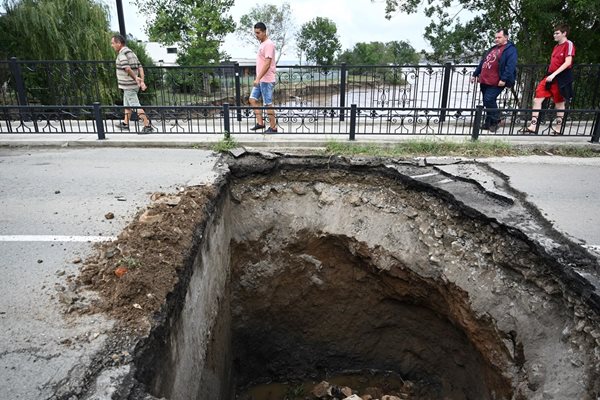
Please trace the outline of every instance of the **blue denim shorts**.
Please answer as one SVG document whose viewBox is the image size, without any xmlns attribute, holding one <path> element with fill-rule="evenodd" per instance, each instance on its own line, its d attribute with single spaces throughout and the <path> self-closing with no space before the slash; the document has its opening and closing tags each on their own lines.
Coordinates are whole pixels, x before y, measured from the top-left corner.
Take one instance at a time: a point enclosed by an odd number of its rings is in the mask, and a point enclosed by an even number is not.
<svg viewBox="0 0 600 400">
<path fill-rule="evenodd" d="M 265 105 L 273 105 L 273 91 L 275 86 L 275 82 L 260 82 L 258 86 L 253 87 L 250 97 L 258 101 L 262 96 L 264 106 Z"/>
</svg>

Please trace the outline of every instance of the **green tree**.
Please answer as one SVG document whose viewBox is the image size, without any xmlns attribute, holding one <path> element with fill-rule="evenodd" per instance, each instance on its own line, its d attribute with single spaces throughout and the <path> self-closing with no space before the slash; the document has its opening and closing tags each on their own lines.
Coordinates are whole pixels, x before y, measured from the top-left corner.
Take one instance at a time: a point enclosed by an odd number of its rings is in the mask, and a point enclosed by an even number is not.
<svg viewBox="0 0 600 400">
<path fill-rule="evenodd" d="M 110 46 L 110 32 L 107 6 L 103 3 L 92 0 L 20 0 L 4 3 L 5 15 L 0 16 L 0 57 L 4 59 L 12 57 L 34 60 L 107 60 L 113 58 L 113 52 Z"/>
<path fill-rule="evenodd" d="M 312 61 L 319 65 L 331 65 L 335 58 L 336 53 L 341 50 L 341 45 L 337 33 L 337 28 L 335 22 L 327 18 L 318 17 L 302 25 L 301 29 L 296 38 L 300 58 L 303 53 L 307 61 Z"/>
<path fill-rule="evenodd" d="M 149 25 L 148 32 L 150 39 L 168 45 L 178 43 L 182 50 L 178 57 L 178 63 L 182 65 L 193 65 L 213 63 L 227 57 L 225 53 L 220 52 L 220 46 L 226 34 L 234 32 L 235 26 L 233 19 L 228 13 L 235 0 L 137 0 L 137 5 L 149 18 Z"/>
<path fill-rule="evenodd" d="M 238 37 L 248 44 L 256 47 L 258 43 L 254 34 L 254 25 L 258 22 L 263 22 L 267 27 L 268 36 L 275 44 L 277 53 L 275 62 L 279 62 L 280 58 L 290 46 L 290 42 L 296 30 L 296 26 L 294 18 L 292 14 L 290 4 L 286 2 L 279 7 L 271 4 L 256 5 L 251 9 L 249 13 L 242 16 L 236 28 L 236 33 Z"/>
<path fill-rule="evenodd" d="M 387 52 L 393 64 L 415 64 L 419 62 L 420 58 L 419 54 L 416 51 L 408 42 L 404 41 L 394 41 L 386 43 Z"/>
<path fill-rule="evenodd" d="M 386 18 L 391 18 L 394 12 L 415 13 L 421 4 L 425 4 L 425 14 L 432 20 L 426 28 L 424 35 L 433 48 L 432 59 L 439 61 L 449 60 L 460 61 L 471 61 L 479 56 L 491 43 L 494 31 L 501 27 L 508 27 L 512 32 L 512 38 L 519 48 L 520 62 L 547 63 L 551 49 L 555 43 L 552 37 L 553 25 L 557 23 L 566 23 L 571 27 L 570 39 L 574 41 L 577 48 L 577 62 L 600 62 L 600 3 L 596 0 L 508 0 L 504 1 L 484 0 L 410 0 L 404 1 L 386 0 Z M 469 11 L 475 16 L 467 21 L 461 21 L 458 13 L 448 11 L 457 9 Z"/>
<path fill-rule="evenodd" d="M 420 57 L 409 43 L 402 41 L 392 41 L 387 43 L 377 42 L 366 43 L 362 42 L 356 43 L 353 49 L 344 51 L 337 60 L 340 62 L 345 62 L 351 65 L 364 64 L 368 65 L 395 64 L 413 64 L 418 62 Z"/>
</svg>

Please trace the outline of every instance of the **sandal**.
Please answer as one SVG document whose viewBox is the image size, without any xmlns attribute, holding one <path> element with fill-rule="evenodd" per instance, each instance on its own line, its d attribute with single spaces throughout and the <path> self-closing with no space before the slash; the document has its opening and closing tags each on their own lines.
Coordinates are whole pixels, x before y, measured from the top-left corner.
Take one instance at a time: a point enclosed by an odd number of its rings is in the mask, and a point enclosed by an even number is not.
<svg viewBox="0 0 600 400">
<path fill-rule="evenodd" d="M 522 129 L 521 132 L 528 133 L 536 134 L 537 132 L 536 130 L 538 122 L 537 118 L 532 118 L 532 119 L 528 126 Z M 533 126 L 533 130 L 532 128 Z"/>
<path fill-rule="evenodd" d="M 551 127 L 551 134 L 556 135 L 562 135 L 562 118 L 557 118 L 554 122 Z"/>
</svg>

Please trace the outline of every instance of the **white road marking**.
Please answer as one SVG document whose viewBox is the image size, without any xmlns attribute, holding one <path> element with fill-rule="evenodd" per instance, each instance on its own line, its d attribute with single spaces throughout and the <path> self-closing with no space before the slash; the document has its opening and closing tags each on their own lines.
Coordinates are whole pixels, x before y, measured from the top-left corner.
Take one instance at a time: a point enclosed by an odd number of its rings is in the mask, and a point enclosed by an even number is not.
<svg viewBox="0 0 600 400">
<path fill-rule="evenodd" d="M 442 180 L 438 182 L 435 183 L 439 184 L 442 184 L 451 183 L 455 181 L 451 179 L 445 179 L 443 180 Z"/>
<path fill-rule="evenodd" d="M 0 235 L 0 242 L 100 242 L 117 240 L 115 236 L 88 236 L 44 235 Z"/>
</svg>

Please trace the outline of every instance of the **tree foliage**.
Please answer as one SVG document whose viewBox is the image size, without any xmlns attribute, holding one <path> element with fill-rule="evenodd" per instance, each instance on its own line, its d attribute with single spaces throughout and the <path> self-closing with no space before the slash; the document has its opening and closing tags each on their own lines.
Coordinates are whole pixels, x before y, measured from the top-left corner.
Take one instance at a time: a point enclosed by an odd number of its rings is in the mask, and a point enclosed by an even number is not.
<svg viewBox="0 0 600 400">
<path fill-rule="evenodd" d="M 402 41 L 392 41 L 387 43 L 377 42 L 369 42 L 371 43 L 360 42 L 355 44 L 352 50 L 346 50 L 338 57 L 338 62 L 344 62 L 351 65 L 357 65 L 361 64 L 366 65 L 398 64 L 414 64 L 418 63 L 420 57 L 412 46 L 408 42 Z"/>
<path fill-rule="evenodd" d="M 296 31 L 296 26 L 289 2 L 285 2 L 280 7 L 270 4 L 257 5 L 252 8 L 249 13 L 242 16 L 236 28 L 236 35 L 247 44 L 258 47 L 258 42 L 254 34 L 254 25 L 258 22 L 263 22 L 267 27 L 268 36 L 275 44 L 277 51 L 277 56 L 276 63 L 290 46 L 290 43 Z"/>
<path fill-rule="evenodd" d="M 312 61 L 319 65 L 331 65 L 335 58 L 336 53 L 341 50 L 341 45 L 337 33 L 337 27 L 334 21 L 327 18 L 317 17 L 312 20 L 302 25 L 302 26 L 296 37 L 297 45 L 300 58 L 303 53 L 307 61 Z"/>
<path fill-rule="evenodd" d="M 0 17 L 0 57 L 5 58 L 16 57 L 21 59 L 40 60 L 106 60 L 114 58 L 110 43 L 111 34 L 109 28 L 108 10 L 105 4 L 92 0 L 18 0 L 4 3 L 6 14 Z"/>
<path fill-rule="evenodd" d="M 512 32 L 511 36 L 519 50 L 520 62 L 547 63 L 554 43 L 552 36 L 553 26 L 558 23 L 566 23 L 572 28 L 568 38 L 575 43 L 577 50 L 576 62 L 600 62 L 600 2 L 596 0 L 507 0 L 501 1 L 487 0 L 386 0 L 386 18 L 391 18 L 394 12 L 415 13 L 421 4 L 425 4 L 425 13 L 432 20 L 426 28 L 424 35 L 433 48 L 432 58 L 437 61 L 471 61 L 481 55 L 485 48 L 490 46 L 494 31 L 499 28 L 506 27 Z M 475 16 L 467 21 L 461 21 L 460 16 L 462 9 Z"/>
<path fill-rule="evenodd" d="M 226 34 L 234 32 L 235 28 L 234 20 L 228 13 L 235 0 L 137 0 L 137 5 L 148 17 L 148 33 L 151 40 L 160 42 L 166 45 L 171 45 L 177 43 L 182 47 L 178 57 L 178 63 L 182 65 L 204 64 L 217 62 L 227 56 L 220 51 L 220 46 Z"/>
</svg>

